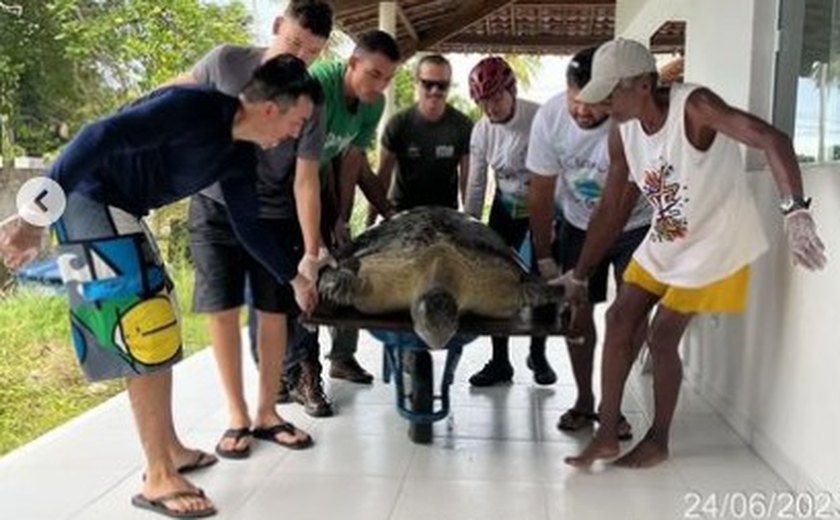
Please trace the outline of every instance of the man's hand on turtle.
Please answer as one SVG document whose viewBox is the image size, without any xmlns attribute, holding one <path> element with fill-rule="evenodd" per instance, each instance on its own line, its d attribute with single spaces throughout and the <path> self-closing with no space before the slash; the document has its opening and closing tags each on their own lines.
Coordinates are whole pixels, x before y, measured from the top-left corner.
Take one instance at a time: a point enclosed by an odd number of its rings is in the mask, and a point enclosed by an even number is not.
<svg viewBox="0 0 840 520">
<path fill-rule="evenodd" d="M 34 226 L 23 220 L 18 214 L 0 223 L 0 253 L 6 266 L 11 269 L 15 269 L 32 260 L 36 257 L 40 248 L 45 228 Z"/>
<path fill-rule="evenodd" d="M 298 273 L 307 278 L 312 284 L 317 285 L 320 270 L 326 266 L 337 267 L 337 262 L 332 256 L 327 248 L 322 246 L 319 249 L 318 255 L 306 254 L 301 260 L 298 266 Z"/>
<path fill-rule="evenodd" d="M 539 273 L 543 280 L 550 281 L 560 277 L 560 271 L 558 266 L 554 259 L 550 257 L 546 257 L 538 260 L 538 267 Z"/>
<path fill-rule="evenodd" d="M 817 234 L 815 222 L 809 210 L 805 209 L 799 209 L 785 216 L 785 229 L 789 245 L 794 261 L 794 265 L 801 265 L 810 270 L 819 270 L 823 269 L 827 261 L 825 253 L 825 246 Z"/>
<path fill-rule="evenodd" d="M 564 286 L 565 297 L 568 302 L 573 305 L 586 304 L 589 302 L 588 295 L 588 281 L 584 279 L 582 280 L 575 277 L 574 270 L 570 270 L 565 273 L 549 281 L 549 285 L 560 285 Z"/>
<path fill-rule="evenodd" d="M 308 315 L 312 313 L 317 305 L 318 301 L 318 296 L 315 284 L 303 275 L 299 273 L 290 283 L 293 289 L 296 303 L 304 315 Z"/>
</svg>

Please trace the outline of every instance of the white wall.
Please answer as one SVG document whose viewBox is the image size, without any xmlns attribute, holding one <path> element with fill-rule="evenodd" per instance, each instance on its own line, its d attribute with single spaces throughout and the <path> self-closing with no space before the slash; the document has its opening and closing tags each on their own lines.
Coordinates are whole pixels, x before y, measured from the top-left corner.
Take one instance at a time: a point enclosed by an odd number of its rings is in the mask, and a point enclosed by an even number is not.
<svg viewBox="0 0 840 520">
<path fill-rule="evenodd" d="M 836 446 L 840 424 L 840 297 L 840 227 L 831 225 L 840 221 L 840 166 L 811 168 L 804 172 L 806 190 L 815 197 L 814 213 L 829 252 L 834 254 L 833 262 L 823 273 L 813 274 L 791 267 L 777 206 L 778 198 L 770 173 L 763 169 L 761 155 L 751 152 L 748 156 L 750 183 L 762 213 L 772 249 L 753 265 L 749 309 L 743 316 L 706 316 L 698 318 L 688 332 L 683 347 L 686 379 L 700 390 L 748 443 L 794 488 L 840 492 L 840 452 Z M 617 27 L 629 32 L 618 34 L 645 41 L 659 25 L 670 18 L 687 21 L 686 80 L 707 85 L 732 104 L 769 119 L 771 113 L 777 0 L 708 0 L 689 2 L 681 0 L 619 0 L 619 12 L 647 18 L 617 20 Z"/>
</svg>

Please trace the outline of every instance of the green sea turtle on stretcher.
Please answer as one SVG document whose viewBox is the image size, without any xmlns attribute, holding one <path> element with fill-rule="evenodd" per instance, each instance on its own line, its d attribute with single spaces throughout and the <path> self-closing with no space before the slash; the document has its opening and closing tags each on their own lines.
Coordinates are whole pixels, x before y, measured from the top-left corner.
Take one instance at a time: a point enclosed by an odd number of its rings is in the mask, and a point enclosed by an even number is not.
<svg viewBox="0 0 840 520">
<path fill-rule="evenodd" d="M 369 315 L 409 310 L 412 319 L 414 331 L 431 348 L 443 348 L 457 332 L 459 316 L 468 313 L 493 318 L 508 319 L 525 307 L 535 307 L 561 301 L 563 292 L 562 287 L 550 286 L 524 268 L 515 252 L 493 231 L 473 218 L 449 208 L 421 207 L 404 212 L 363 233 L 336 253 L 337 267 L 326 267 L 320 275 L 318 289 L 322 299 L 340 305 L 351 306 Z"/>
</svg>

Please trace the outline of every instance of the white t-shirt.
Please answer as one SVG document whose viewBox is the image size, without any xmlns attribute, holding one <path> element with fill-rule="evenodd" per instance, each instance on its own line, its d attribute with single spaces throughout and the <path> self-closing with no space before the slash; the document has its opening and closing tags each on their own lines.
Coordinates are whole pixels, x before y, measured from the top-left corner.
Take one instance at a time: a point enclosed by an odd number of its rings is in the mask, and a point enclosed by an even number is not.
<svg viewBox="0 0 840 520">
<path fill-rule="evenodd" d="M 471 134 L 470 153 L 470 169 L 466 194 L 465 212 L 476 217 L 481 215 L 486 189 L 488 167 L 493 169 L 502 204 L 513 218 L 528 218 L 528 189 L 531 173 L 525 166 L 531 124 L 540 105 L 527 100 L 517 99 L 514 114 L 510 121 L 503 124 L 491 123 L 485 115 L 476 123 Z"/>
<path fill-rule="evenodd" d="M 595 128 L 585 129 L 578 126 L 567 109 L 566 92 L 553 97 L 540 107 L 534 119 L 531 131 L 526 163 L 527 169 L 539 175 L 559 177 L 555 194 L 556 204 L 567 221 L 579 229 L 587 230 L 594 210 L 603 193 L 609 166 L 608 137 L 611 123 L 607 121 Z M 626 226 L 625 231 L 649 225 L 652 214 L 650 204 L 641 196 Z"/>
<path fill-rule="evenodd" d="M 748 187 L 739 146 L 732 138 L 718 132 L 710 148 L 704 152 L 697 150 L 685 136 L 685 105 L 689 95 L 699 86 L 687 84 L 671 86 L 669 110 L 664 126 L 653 135 L 647 135 L 638 120 L 629 121 L 619 127 L 631 176 L 652 205 L 654 213 L 651 231 L 635 253 L 634 259 L 660 282 L 684 287 L 700 287 L 726 278 L 752 262 L 768 248 L 757 209 Z"/>
</svg>

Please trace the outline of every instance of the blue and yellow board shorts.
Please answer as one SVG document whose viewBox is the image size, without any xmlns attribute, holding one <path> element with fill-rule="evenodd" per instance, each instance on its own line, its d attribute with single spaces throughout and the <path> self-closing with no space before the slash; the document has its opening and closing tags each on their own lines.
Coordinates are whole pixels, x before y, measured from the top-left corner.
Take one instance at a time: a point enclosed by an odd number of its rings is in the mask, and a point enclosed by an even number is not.
<svg viewBox="0 0 840 520">
<path fill-rule="evenodd" d="M 140 375 L 171 367 L 182 358 L 182 340 L 179 313 L 173 285 L 166 272 L 153 238 L 140 217 L 74 193 L 69 193 L 65 212 L 54 226 L 59 245 L 58 266 L 69 297 L 72 341 L 81 367 L 88 380 L 94 381 Z"/>
<path fill-rule="evenodd" d="M 745 311 L 748 292 L 750 268 L 746 266 L 729 276 L 709 284 L 699 287 L 679 287 L 660 282 L 633 258 L 624 273 L 623 278 L 625 282 L 634 284 L 651 293 L 660 297 L 660 304 L 669 309 L 686 314 L 701 313 L 739 313 Z"/>
</svg>

